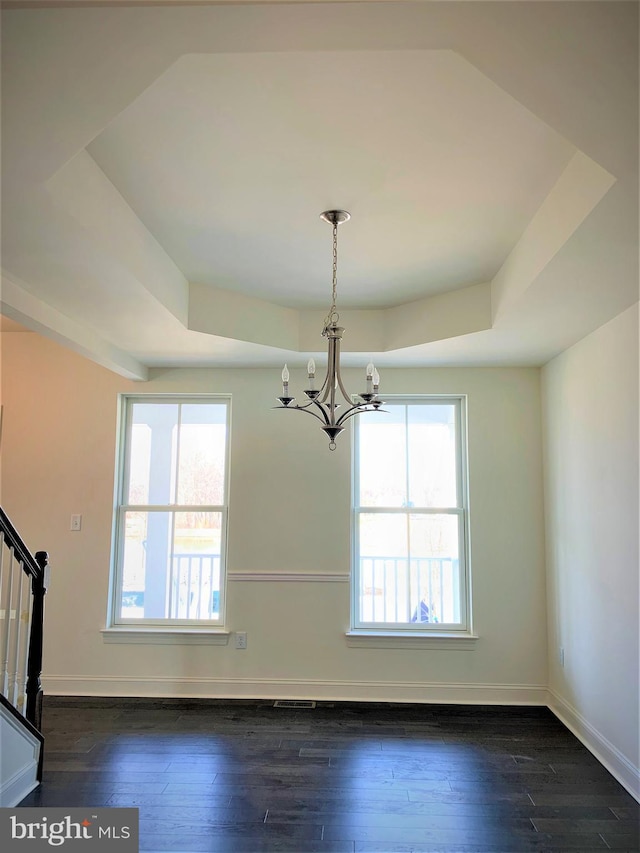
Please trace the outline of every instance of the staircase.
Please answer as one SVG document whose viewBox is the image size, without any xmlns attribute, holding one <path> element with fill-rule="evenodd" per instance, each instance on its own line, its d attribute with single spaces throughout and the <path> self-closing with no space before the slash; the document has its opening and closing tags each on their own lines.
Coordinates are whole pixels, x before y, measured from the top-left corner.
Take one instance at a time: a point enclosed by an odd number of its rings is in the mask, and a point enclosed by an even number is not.
<svg viewBox="0 0 640 853">
<path fill-rule="evenodd" d="M 4 511 L 0 508 L 0 744 L 0 807 L 14 807 L 41 782 L 44 738 L 41 733 L 42 701 L 41 671 L 42 667 L 44 600 L 48 583 L 48 554 L 42 550 L 32 555 Z"/>
</svg>

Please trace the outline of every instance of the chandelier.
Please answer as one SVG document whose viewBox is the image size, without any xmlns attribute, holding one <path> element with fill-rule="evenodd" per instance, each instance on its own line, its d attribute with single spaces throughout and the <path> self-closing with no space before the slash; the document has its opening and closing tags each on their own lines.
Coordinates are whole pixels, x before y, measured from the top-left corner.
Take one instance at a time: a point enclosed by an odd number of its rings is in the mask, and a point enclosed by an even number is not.
<svg viewBox="0 0 640 853">
<path fill-rule="evenodd" d="M 330 451 L 336 450 L 336 437 L 343 431 L 345 422 L 355 415 L 365 412 L 378 410 L 383 403 L 378 397 L 379 374 L 371 361 L 366 368 L 366 390 L 355 396 L 360 399 L 356 401 L 347 393 L 342 380 L 340 369 L 340 343 L 344 330 L 339 324 L 339 314 L 336 307 L 337 291 L 337 235 L 338 225 L 350 219 L 350 214 L 343 210 L 329 210 L 322 213 L 320 218 L 332 225 L 333 239 L 332 302 L 321 334 L 328 339 L 328 362 L 326 374 L 320 388 L 315 387 L 315 375 L 316 369 L 314 360 L 310 359 L 307 366 L 309 387 L 303 391 L 309 401 L 302 404 L 295 404 L 295 398 L 289 395 L 289 373 L 286 363 L 282 372 L 282 395 L 278 399 L 282 405 L 277 407 L 306 412 L 312 415 L 320 421 L 322 430 L 328 435 Z M 338 390 L 347 405 L 346 410 L 338 416 L 337 410 L 343 406 L 337 400 Z"/>
</svg>

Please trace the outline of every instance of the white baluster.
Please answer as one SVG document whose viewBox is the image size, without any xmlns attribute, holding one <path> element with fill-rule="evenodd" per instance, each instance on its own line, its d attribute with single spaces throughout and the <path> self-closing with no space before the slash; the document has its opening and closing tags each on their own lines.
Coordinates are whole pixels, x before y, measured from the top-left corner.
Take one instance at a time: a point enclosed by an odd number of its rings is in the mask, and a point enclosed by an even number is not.
<svg viewBox="0 0 640 853">
<path fill-rule="evenodd" d="M 7 584 L 7 592 L 4 603 L 4 636 L 2 662 L 2 670 L 0 673 L 0 689 L 4 697 L 9 699 L 9 686 L 8 673 L 10 649 L 10 634 L 12 614 L 13 579 L 14 554 L 11 550 L 11 556 Z"/>
</svg>

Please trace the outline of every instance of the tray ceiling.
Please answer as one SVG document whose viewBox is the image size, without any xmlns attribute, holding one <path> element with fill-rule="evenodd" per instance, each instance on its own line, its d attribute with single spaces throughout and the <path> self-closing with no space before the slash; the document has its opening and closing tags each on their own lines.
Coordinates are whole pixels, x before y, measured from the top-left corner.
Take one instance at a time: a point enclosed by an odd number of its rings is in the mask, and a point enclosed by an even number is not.
<svg viewBox="0 0 640 853">
<path fill-rule="evenodd" d="M 541 364 L 637 300 L 637 48 L 634 4 L 479 3 L 392 3 L 3 9 L 3 314 L 28 327 L 49 335 L 118 372 L 143 379 L 153 366 L 301 364 L 324 347 L 319 331 L 330 299 L 331 257 L 330 229 L 318 217 L 325 208 L 346 207 L 353 219 L 340 229 L 338 297 L 345 319 L 345 360 L 360 363 L 365 352 L 381 364 Z"/>
</svg>

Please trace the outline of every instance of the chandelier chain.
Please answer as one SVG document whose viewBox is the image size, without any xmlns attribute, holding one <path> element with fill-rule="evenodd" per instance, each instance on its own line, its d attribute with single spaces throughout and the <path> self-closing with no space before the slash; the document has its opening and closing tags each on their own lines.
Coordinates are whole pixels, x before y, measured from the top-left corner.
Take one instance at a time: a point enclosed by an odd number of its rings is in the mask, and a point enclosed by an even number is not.
<svg viewBox="0 0 640 853">
<path fill-rule="evenodd" d="M 337 297 L 337 241 L 338 221 L 333 221 L 333 254 L 332 277 L 332 301 L 329 313 L 326 320 L 325 326 L 338 323 L 339 319 L 339 314 L 336 307 Z"/>
</svg>

